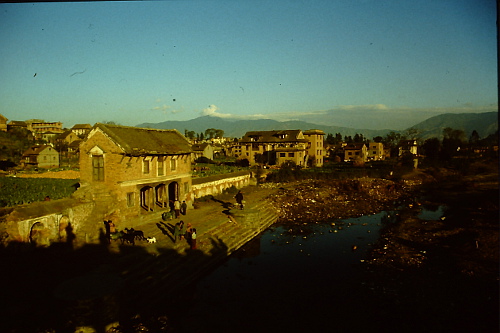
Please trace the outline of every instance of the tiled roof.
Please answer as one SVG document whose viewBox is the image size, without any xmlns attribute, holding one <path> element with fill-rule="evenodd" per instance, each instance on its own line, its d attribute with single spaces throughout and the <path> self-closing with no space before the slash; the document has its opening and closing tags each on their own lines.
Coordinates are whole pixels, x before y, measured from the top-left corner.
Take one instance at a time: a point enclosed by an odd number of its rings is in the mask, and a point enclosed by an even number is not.
<svg viewBox="0 0 500 333">
<path fill-rule="evenodd" d="M 201 151 L 205 150 L 205 148 L 210 144 L 206 143 L 201 143 L 203 144 L 196 144 L 192 145 L 192 149 L 195 151 Z"/>
<path fill-rule="evenodd" d="M 274 130 L 272 131 L 251 131 L 246 133 L 239 142 L 261 142 L 270 143 L 277 142 L 275 143 L 284 142 L 308 142 L 308 140 L 303 138 L 297 138 L 302 135 L 302 130 Z M 283 138 L 284 134 L 286 136 Z"/>
<path fill-rule="evenodd" d="M 89 124 L 76 124 L 71 128 L 74 129 L 90 129 L 93 127 Z"/>
<path fill-rule="evenodd" d="M 48 145 L 37 145 L 31 147 L 23 153 L 23 156 L 33 155 L 37 155 L 47 148 L 50 148 L 56 151 L 52 146 Z"/>
<path fill-rule="evenodd" d="M 315 129 L 311 129 L 309 130 L 303 131 L 303 134 L 306 135 L 325 135 L 325 132 L 321 130 Z"/>
<path fill-rule="evenodd" d="M 27 123 L 23 121 L 15 121 L 13 120 L 9 122 L 9 125 L 12 126 L 20 126 L 27 127 Z"/>
<path fill-rule="evenodd" d="M 114 125 L 98 123 L 94 125 L 94 129 L 98 128 L 111 138 L 116 144 L 122 148 L 125 154 L 133 156 L 175 154 L 184 154 L 192 152 L 191 146 L 186 138 L 175 129 L 169 130 L 152 129 Z"/>
</svg>

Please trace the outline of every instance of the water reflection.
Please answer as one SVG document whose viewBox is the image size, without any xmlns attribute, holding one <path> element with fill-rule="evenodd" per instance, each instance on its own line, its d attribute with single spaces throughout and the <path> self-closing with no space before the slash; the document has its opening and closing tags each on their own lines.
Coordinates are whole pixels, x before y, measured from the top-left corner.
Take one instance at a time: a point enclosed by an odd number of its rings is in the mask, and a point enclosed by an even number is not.
<svg viewBox="0 0 500 333">
<path fill-rule="evenodd" d="M 279 225 L 269 229 L 260 236 L 232 255 L 226 263 L 198 282 L 195 289 L 195 298 L 187 312 L 197 320 L 182 322 L 188 331 L 235 331 L 244 332 L 267 331 L 307 331 L 326 330 L 347 331 L 374 330 L 376 325 L 384 325 L 379 317 L 384 311 L 370 296 L 370 291 L 364 278 L 365 267 L 363 263 L 371 246 L 377 242 L 383 227 L 412 216 L 427 220 L 436 220 L 443 216 L 446 207 L 437 206 L 428 208 L 414 203 L 406 203 L 392 211 L 386 211 L 369 216 L 304 225 Z"/>
<path fill-rule="evenodd" d="M 188 312 L 204 324 L 226 331 L 238 323 L 246 322 L 244 332 L 263 328 L 263 325 L 277 329 L 297 329 L 297 324 L 310 331 L 312 327 L 321 327 L 328 324 L 322 320 L 351 317 L 348 313 L 355 304 L 345 302 L 351 297 L 355 298 L 360 289 L 363 268 L 362 261 L 371 244 L 377 240 L 383 219 L 387 217 L 388 213 L 382 212 L 375 215 L 311 225 L 298 230 L 293 230 L 286 226 L 279 226 L 269 229 L 230 258 L 227 263 L 199 282 L 196 288 L 196 304 Z M 247 322 L 249 316 L 256 316 L 257 321 Z M 223 312 L 225 320 L 214 319 Z M 307 323 L 314 316 L 314 322 Z"/>
</svg>

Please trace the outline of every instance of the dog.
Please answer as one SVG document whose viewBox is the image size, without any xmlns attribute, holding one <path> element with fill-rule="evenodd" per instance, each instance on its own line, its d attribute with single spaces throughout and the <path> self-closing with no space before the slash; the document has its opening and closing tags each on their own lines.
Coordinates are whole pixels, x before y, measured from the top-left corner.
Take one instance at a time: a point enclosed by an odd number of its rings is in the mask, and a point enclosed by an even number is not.
<svg viewBox="0 0 500 333">
<path fill-rule="evenodd" d="M 139 230 L 135 230 L 134 228 L 128 229 L 129 228 L 125 228 L 125 232 L 126 230 L 127 234 L 129 234 L 133 235 L 135 239 L 140 240 L 146 240 L 145 236 L 144 235 L 143 231 Z"/>
<path fill-rule="evenodd" d="M 156 242 L 156 238 L 154 237 L 148 237 L 146 238 L 149 244 L 157 243 Z"/>
</svg>

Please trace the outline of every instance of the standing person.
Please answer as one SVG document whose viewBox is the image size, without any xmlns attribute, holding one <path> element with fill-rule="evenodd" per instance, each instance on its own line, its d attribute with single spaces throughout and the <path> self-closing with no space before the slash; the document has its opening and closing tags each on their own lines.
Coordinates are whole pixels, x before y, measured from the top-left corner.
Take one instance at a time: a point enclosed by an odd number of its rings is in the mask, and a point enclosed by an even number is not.
<svg viewBox="0 0 500 333">
<path fill-rule="evenodd" d="M 243 193 L 240 191 L 239 190 L 235 197 L 237 202 L 240 207 L 240 209 L 243 209 Z"/>
<path fill-rule="evenodd" d="M 187 239 L 188 244 L 191 244 L 191 239 L 192 227 L 191 223 L 187 223 L 185 235 L 186 241 Z"/>
<path fill-rule="evenodd" d="M 105 229 L 105 235 L 108 242 L 109 243 L 111 243 L 111 235 L 109 222 L 106 220 L 104 221 Z"/>
<path fill-rule="evenodd" d="M 174 225 L 173 239 L 174 237 L 174 243 L 176 243 L 177 239 L 180 235 L 180 222 L 179 222 Z"/>
<path fill-rule="evenodd" d="M 110 233 L 111 234 L 117 233 L 116 232 L 116 227 L 114 223 L 110 220 L 108 220 L 109 227 Z"/>
<path fill-rule="evenodd" d="M 180 238 L 181 240 L 185 239 L 185 231 L 184 222 L 182 220 L 179 222 L 179 226 L 180 230 L 179 232 Z"/>
<path fill-rule="evenodd" d="M 181 213 L 182 215 L 186 215 L 187 211 L 187 205 L 185 201 L 183 201 L 181 205 Z"/>
<path fill-rule="evenodd" d="M 180 204 L 179 200 L 176 199 L 174 202 L 174 208 L 175 214 L 175 218 L 179 218 L 181 208 L 181 204 Z"/>
<path fill-rule="evenodd" d="M 196 247 L 197 233 L 195 228 L 193 228 L 191 232 L 191 243 L 190 241 L 191 248 L 192 250 L 196 249 Z"/>
</svg>

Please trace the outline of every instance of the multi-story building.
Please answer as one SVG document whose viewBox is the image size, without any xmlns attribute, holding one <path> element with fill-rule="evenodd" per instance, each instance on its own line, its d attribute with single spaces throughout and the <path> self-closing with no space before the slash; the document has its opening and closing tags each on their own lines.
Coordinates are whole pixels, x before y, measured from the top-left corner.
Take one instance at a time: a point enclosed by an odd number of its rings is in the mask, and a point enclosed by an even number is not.
<svg viewBox="0 0 500 333">
<path fill-rule="evenodd" d="M 143 215 L 170 210 L 169 205 L 170 200 L 184 200 L 192 202 L 189 196 L 191 185 L 191 159 L 192 149 L 187 139 L 176 130 L 163 130 L 122 126 L 96 123 L 80 145 L 80 195 L 91 199 L 104 207 L 103 211 L 110 207 L 117 211 L 115 222 L 124 221 L 128 218 L 135 218 Z"/>
<path fill-rule="evenodd" d="M 317 130 L 311 129 L 313 130 L 307 130 L 303 132 L 305 138 L 308 142 L 306 147 L 307 149 L 307 166 L 319 167 L 323 167 L 325 153 L 324 142 L 324 137 L 325 133 L 321 130 Z"/>
<path fill-rule="evenodd" d="M 240 152 L 239 159 L 248 159 L 251 165 L 260 163 L 270 165 L 280 165 L 288 161 L 292 162 L 299 166 L 306 167 L 307 145 L 308 141 L 301 130 L 277 130 L 273 131 L 255 131 L 247 132 L 238 143 Z"/>
<path fill-rule="evenodd" d="M 376 161 L 379 160 L 383 160 L 385 159 L 385 155 L 383 143 L 379 142 L 371 142 L 368 144 L 367 155 L 367 159 Z"/>
<path fill-rule="evenodd" d="M 35 139 L 39 139 L 44 140 L 44 134 L 49 133 L 56 135 L 63 133 L 62 124 L 61 122 L 46 122 L 42 120 L 26 120 L 28 130 L 32 132 L 35 138 Z"/>
<path fill-rule="evenodd" d="M 365 144 L 363 143 L 349 143 L 351 144 L 347 144 L 344 148 L 344 161 L 355 161 L 366 162 L 367 158 L 367 148 Z"/>
</svg>

